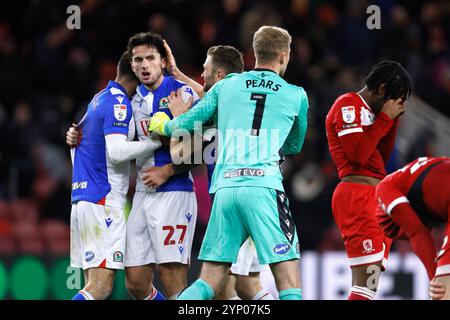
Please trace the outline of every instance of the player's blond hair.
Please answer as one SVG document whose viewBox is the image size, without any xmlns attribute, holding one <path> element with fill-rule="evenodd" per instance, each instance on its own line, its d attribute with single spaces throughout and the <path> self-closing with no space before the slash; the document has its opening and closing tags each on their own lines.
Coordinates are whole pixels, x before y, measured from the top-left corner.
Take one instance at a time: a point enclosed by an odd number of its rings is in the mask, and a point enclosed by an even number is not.
<svg viewBox="0 0 450 320">
<path fill-rule="evenodd" d="M 282 28 L 273 26 L 261 26 L 255 33 L 253 39 L 253 48 L 255 55 L 256 59 L 261 63 L 266 63 L 271 62 L 278 57 L 279 52 L 285 52 L 289 50 L 292 39 L 288 31 Z"/>
</svg>

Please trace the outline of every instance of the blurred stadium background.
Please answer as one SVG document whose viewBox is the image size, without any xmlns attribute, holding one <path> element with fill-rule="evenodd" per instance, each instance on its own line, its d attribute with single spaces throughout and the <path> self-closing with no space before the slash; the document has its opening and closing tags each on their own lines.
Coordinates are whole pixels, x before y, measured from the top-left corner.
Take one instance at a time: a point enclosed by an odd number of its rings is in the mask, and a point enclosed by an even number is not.
<svg viewBox="0 0 450 320">
<path fill-rule="evenodd" d="M 390 172 L 419 156 L 450 155 L 450 14 L 450 1 L 441 1 L 287 0 L 267 1 L 245 0 L 139 0 L 135 1 L 101 0 L 70 1 L 52 0 L 17 1 L 0 3 L 0 199 L 0 299 L 69 299 L 76 290 L 67 288 L 67 283 L 76 283 L 76 270 L 68 269 L 71 168 L 69 151 L 65 144 L 65 133 L 72 122 L 79 120 L 92 96 L 114 78 L 116 62 L 125 48 L 128 37 L 137 32 L 152 30 L 161 34 L 171 46 L 181 70 L 201 81 L 202 64 L 208 47 L 217 44 L 233 45 L 244 52 L 247 70 L 254 64 L 251 42 L 252 34 L 260 25 L 271 24 L 286 27 L 293 37 L 291 60 L 285 77 L 288 81 L 305 88 L 310 98 L 309 126 L 305 145 L 300 155 L 285 162 L 285 184 L 298 228 L 303 257 L 302 262 L 305 299 L 344 299 L 348 290 L 350 276 L 342 241 L 333 221 L 330 204 L 333 190 L 338 181 L 336 171 L 328 153 L 324 125 L 325 115 L 336 97 L 344 92 L 360 90 L 362 79 L 373 63 L 386 58 L 402 62 L 414 79 L 414 94 L 402 122 L 394 153 L 388 165 Z M 380 299 L 427 299 L 427 282 L 425 271 L 406 243 L 396 242 L 387 272 L 381 280 Z M 195 170 L 195 181 L 200 210 L 193 256 L 196 257 L 208 219 L 210 206 L 205 171 Z M 66 28 L 67 6 L 78 4 L 82 11 L 80 31 Z M 367 6 L 375 4 L 381 8 L 381 30 L 370 30 L 366 28 Z M 122 271 L 116 280 L 113 299 L 129 299 L 124 284 L 124 276 Z M 190 274 L 191 280 L 198 275 L 198 262 L 194 259 Z M 442 230 L 435 230 L 436 245 L 442 242 Z M 134 189 L 134 176 L 129 190 L 131 196 Z"/>
</svg>

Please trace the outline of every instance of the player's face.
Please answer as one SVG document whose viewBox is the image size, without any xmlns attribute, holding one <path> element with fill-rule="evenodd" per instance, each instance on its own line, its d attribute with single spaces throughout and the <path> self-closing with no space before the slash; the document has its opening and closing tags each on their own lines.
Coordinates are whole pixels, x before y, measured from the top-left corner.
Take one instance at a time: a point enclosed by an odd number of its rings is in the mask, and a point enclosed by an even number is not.
<svg viewBox="0 0 450 320">
<path fill-rule="evenodd" d="M 166 66 L 166 61 L 161 56 L 155 47 L 145 45 L 141 45 L 133 48 L 132 53 L 132 68 L 138 79 L 142 83 L 147 87 L 153 89 L 159 86 L 162 81 L 163 77 L 163 70 Z"/>
<path fill-rule="evenodd" d="M 220 80 L 217 76 L 217 71 L 214 67 L 212 61 L 212 56 L 208 55 L 203 65 L 204 70 L 202 74 L 202 78 L 204 79 L 204 85 L 203 89 L 205 93 L 206 92 L 219 80 Z"/>
</svg>

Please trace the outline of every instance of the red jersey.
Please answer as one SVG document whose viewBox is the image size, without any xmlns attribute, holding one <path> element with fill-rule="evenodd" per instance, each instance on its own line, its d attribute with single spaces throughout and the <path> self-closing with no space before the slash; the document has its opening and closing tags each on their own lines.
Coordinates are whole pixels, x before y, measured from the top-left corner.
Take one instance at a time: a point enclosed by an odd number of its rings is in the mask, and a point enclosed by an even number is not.
<svg viewBox="0 0 450 320">
<path fill-rule="evenodd" d="M 391 120 L 387 114 L 380 112 L 376 117 L 371 109 L 359 94 L 355 93 L 348 93 L 338 97 L 328 113 L 326 119 L 326 128 L 329 150 L 333 160 L 337 167 L 340 180 L 347 175 L 362 175 L 382 179 L 386 174 L 384 167 L 390 156 L 394 145 L 398 122 L 398 116 L 395 120 Z"/>
<path fill-rule="evenodd" d="M 447 222 L 450 208 L 450 158 L 443 157 L 435 158 L 422 157 L 408 164 L 403 168 L 385 177 L 376 187 L 376 194 L 380 207 L 377 213 L 377 218 L 386 235 L 392 238 L 405 238 L 410 240 L 413 249 L 425 265 L 430 279 L 434 276 L 436 265 L 436 249 L 429 229 L 436 223 Z"/>
</svg>

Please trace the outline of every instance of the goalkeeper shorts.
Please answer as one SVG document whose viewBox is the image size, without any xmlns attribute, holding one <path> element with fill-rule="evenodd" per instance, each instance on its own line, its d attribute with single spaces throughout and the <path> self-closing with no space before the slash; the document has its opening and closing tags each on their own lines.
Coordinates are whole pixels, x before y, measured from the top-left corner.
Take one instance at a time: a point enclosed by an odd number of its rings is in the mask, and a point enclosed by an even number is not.
<svg viewBox="0 0 450 320">
<path fill-rule="evenodd" d="M 248 237 L 252 238 L 256 248 L 259 264 L 270 264 L 300 258 L 300 249 L 295 225 L 289 209 L 287 196 L 283 192 L 273 189 L 261 187 L 226 187 L 216 191 L 211 214 L 198 259 L 208 261 L 235 263 L 242 245 Z"/>
</svg>

